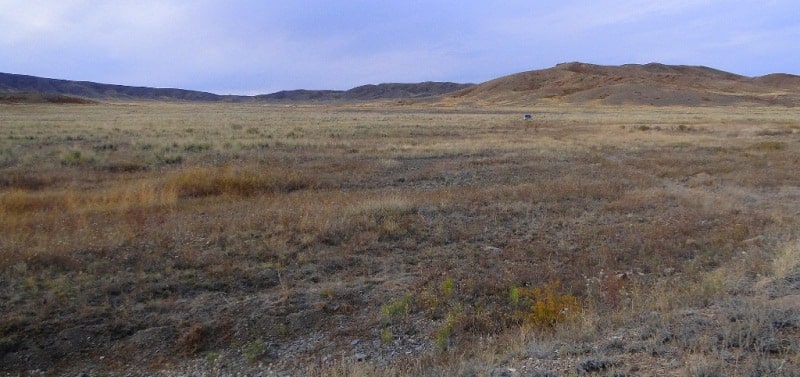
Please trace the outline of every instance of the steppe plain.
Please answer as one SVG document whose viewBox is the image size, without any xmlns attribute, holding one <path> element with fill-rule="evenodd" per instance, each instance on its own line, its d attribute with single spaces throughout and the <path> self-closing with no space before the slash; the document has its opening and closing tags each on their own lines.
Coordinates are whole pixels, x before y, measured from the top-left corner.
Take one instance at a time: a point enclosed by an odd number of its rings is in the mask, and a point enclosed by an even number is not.
<svg viewBox="0 0 800 377">
<path fill-rule="evenodd" d="M 119 102 L 88 104 L 0 104 L 0 372 L 6 375 L 371 375 L 556 376 L 569 375 L 800 376 L 800 108 L 762 105 L 694 106 L 609 106 L 541 101 L 534 106 L 479 106 L 454 100 L 320 104 L 275 104 Z"/>
</svg>

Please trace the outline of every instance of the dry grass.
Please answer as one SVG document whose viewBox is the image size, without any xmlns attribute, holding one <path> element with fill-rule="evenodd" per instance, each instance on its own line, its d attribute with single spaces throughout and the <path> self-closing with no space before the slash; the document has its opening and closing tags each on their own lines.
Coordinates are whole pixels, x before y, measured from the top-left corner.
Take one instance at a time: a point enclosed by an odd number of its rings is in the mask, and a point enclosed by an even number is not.
<svg viewBox="0 0 800 377">
<path fill-rule="evenodd" d="M 92 369 L 102 373 L 123 373 L 129 363 L 153 370 L 194 366 L 221 373 L 219 358 L 238 371 L 255 371 L 261 365 L 322 375 L 450 375 L 492 373 L 496 367 L 522 365 L 574 375 L 582 367 L 635 374 L 630 367 L 648 368 L 621 351 L 662 353 L 654 362 L 675 375 L 734 374 L 798 365 L 797 328 L 771 326 L 797 308 L 769 311 L 769 305 L 796 294 L 800 145 L 795 108 L 663 108 L 549 107 L 538 109 L 534 127 L 518 118 L 528 109 L 470 109 L 381 105 L 296 107 L 222 104 L 102 104 L 90 106 L 0 105 L 0 300 L 0 370 L 14 372 L 43 368 L 52 374 Z M 685 312 L 706 314 L 711 324 L 691 334 L 676 331 L 698 317 Z M 744 354 L 740 370 L 724 366 L 724 352 Z M 538 359 L 530 349 L 544 347 L 566 357 Z M 120 364 L 94 365 L 101 347 Z M 731 315 L 743 318 L 733 326 L 723 320 Z M 606 355 L 587 354 L 585 349 L 606 349 Z M 606 343 L 612 332 L 624 334 Z M 740 311 L 730 303 L 744 301 Z"/>
</svg>

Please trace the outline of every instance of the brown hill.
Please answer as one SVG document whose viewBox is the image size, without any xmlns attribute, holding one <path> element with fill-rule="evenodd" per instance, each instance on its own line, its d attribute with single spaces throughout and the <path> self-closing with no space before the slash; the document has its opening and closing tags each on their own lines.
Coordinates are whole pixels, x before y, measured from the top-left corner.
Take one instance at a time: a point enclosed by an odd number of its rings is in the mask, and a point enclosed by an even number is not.
<svg viewBox="0 0 800 377">
<path fill-rule="evenodd" d="M 701 66 L 680 66 L 652 63 L 643 65 L 633 64 L 618 66 L 605 66 L 574 62 L 561 64 L 549 69 L 529 71 L 498 78 L 445 96 L 446 101 L 498 104 L 521 104 L 548 101 L 570 103 L 594 103 L 610 105 L 631 104 L 666 106 L 671 105 L 724 105 L 738 103 L 754 103 L 791 106 L 800 105 L 800 76 L 784 74 L 774 74 L 752 78 Z"/>
</svg>

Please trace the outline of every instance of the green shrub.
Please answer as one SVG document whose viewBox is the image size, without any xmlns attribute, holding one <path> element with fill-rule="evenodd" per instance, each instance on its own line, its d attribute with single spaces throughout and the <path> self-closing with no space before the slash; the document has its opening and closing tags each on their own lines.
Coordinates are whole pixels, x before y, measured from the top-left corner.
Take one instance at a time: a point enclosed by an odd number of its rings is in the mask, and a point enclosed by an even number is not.
<svg viewBox="0 0 800 377">
<path fill-rule="evenodd" d="M 385 327 L 381 332 L 380 336 L 382 344 L 387 345 L 391 344 L 391 343 L 393 339 L 393 333 L 391 328 L 389 327 Z"/>
</svg>

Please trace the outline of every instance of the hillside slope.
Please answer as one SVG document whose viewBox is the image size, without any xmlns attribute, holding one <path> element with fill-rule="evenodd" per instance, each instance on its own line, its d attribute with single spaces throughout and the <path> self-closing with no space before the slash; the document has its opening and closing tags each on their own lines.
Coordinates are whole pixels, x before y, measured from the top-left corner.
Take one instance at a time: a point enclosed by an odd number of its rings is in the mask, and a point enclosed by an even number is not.
<svg viewBox="0 0 800 377">
<path fill-rule="evenodd" d="M 701 66 L 680 66 L 652 63 L 643 65 L 633 64 L 618 66 L 605 66 L 574 62 L 561 64 L 548 69 L 529 71 L 502 77 L 445 96 L 445 101 L 473 101 L 492 104 L 521 104 L 542 101 L 573 103 L 595 103 L 609 105 L 631 104 L 636 105 L 724 105 L 736 103 L 754 103 L 793 106 L 800 104 L 800 76 L 785 74 L 774 74 L 752 78 Z"/>
</svg>

